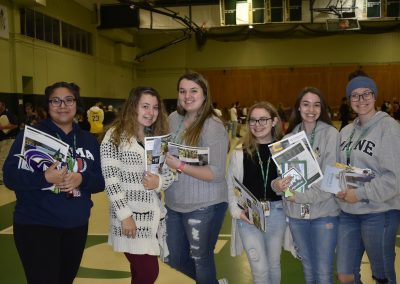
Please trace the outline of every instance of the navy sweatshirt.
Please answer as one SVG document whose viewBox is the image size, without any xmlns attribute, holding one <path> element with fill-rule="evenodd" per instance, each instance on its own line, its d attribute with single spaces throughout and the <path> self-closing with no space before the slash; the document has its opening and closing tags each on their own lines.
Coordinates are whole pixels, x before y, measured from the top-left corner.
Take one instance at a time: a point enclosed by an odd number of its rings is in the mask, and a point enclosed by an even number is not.
<svg viewBox="0 0 400 284">
<path fill-rule="evenodd" d="M 104 179 L 101 172 L 99 145 L 95 137 L 88 132 L 81 130 L 77 124 L 73 123 L 73 130 L 67 135 L 56 125 L 49 118 L 41 122 L 36 128 L 62 140 L 70 145 L 70 151 L 73 150 L 73 154 L 78 161 L 80 166 L 78 170 L 82 176 L 82 182 L 80 186 L 81 196 L 72 198 L 63 193 L 56 194 L 48 190 L 40 190 L 52 185 L 47 182 L 45 178 L 44 172 L 31 172 L 27 170 L 18 168 L 19 160 L 15 155 L 21 152 L 23 136 L 23 131 L 18 135 L 4 164 L 3 170 L 4 178 L 4 182 L 7 187 L 15 192 L 17 201 L 14 213 L 14 223 L 26 225 L 42 225 L 63 228 L 72 228 L 81 226 L 87 224 L 90 214 L 90 210 L 93 205 L 91 198 L 91 193 L 103 191 L 105 187 Z"/>
</svg>

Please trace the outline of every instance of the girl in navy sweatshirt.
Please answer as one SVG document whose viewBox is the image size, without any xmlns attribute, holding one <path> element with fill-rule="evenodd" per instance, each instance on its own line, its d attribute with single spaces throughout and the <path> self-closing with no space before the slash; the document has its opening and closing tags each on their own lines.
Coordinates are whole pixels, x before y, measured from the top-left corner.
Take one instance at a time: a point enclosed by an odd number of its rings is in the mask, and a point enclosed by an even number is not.
<svg viewBox="0 0 400 284">
<path fill-rule="evenodd" d="M 19 135 L 13 145 L 4 165 L 4 184 L 16 193 L 16 205 L 14 213 L 14 239 L 25 273 L 28 283 L 72 283 L 78 271 L 86 241 L 90 211 L 93 204 L 91 200 L 91 193 L 101 192 L 104 188 L 104 180 L 101 173 L 99 149 L 99 145 L 94 136 L 87 132 L 80 129 L 78 125 L 73 122 L 76 113 L 81 110 L 81 102 L 78 86 L 72 83 L 58 82 L 46 88 L 45 93 L 45 108 L 49 117 L 36 126 L 36 128 L 67 143 L 69 147 L 69 159 L 73 165 L 73 170 L 68 170 L 66 166 L 60 167 L 57 162 L 52 165 L 44 171 L 30 171 L 19 167 L 20 158 L 15 155 L 20 154 L 23 140 L 23 132 Z M 60 191 L 43 190 L 54 185 Z"/>
</svg>

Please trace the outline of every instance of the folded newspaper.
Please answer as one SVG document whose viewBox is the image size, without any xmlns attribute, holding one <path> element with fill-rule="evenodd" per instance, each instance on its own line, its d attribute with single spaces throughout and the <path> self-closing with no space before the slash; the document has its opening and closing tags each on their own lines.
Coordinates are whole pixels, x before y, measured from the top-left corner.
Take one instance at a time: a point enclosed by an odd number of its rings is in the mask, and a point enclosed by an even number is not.
<svg viewBox="0 0 400 284">
<path fill-rule="evenodd" d="M 260 230 L 264 232 L 266 231 L 265 224 L 265 220 L 264 211 L 262 205 L 258 199 L 240 182 L 234 176 L 234 188 L 238 206 L 245 212 L 246 216 L 249 220 L 251 222 Z"/>
<path fill-rule="evenodd" d="M 18 167 L 32 172 L 39 171 L 45 171 L 57 161 L 61 162 L 58 166 L 59 169 L 67 164 L 69 170 L 73 166 L 68 159 L 69 148 L 68 144 L 44 132 L 29 126 L 25 126 L 23 140 L 21 150 L 22 153 L 15 155 L 20 158 Z M 57 194 L 61 191 L 53 185 L 53 186 L 46 188 L 42 188 L 42 190 L 50 190 Z"/>
<path fill-rule="evenodd" d="M 172 155 L 178 158 L 187 164 L 201 166 L 208 165 L 209 163 L 209 147 L 192 147 L 175 143 L 169 142 L 168 145 L 168 152 Z"/>
<path fill-rule="evenodd" d="M 307 182 L 306 178 L 307 176 L 307 161 L 303 161 L 293 160 L 292 161 L 284 162 L 281 167 L 283 172 L 282 174 L 282 178 L 286 177 L 287 176 L 291 176 L 292 178 L 290 183 L 288 187 L 285 191 L 285 197 L 288 197 L 293 195 L 291 191 L 292 190 L 299 192 L 304 192 L 306 188 Z"/>
<path fill-rule="evenodd" d="M 165 156 L 168 150 L 168 143 L 170 140 L 171 134 L 161 136 L 145 137 L 145 162 L 146 168 L 145 166 L 146 171 L 149 171 L 154 174 L 161 173 L 165 160 Z"/>
<path fill-rule="evenodd" d="M 324 173 L 324 177 L 321 183 L 321 189 L 327 192 L 333 193 L 335 194 L 341 191 L 345 191 L 348 189 L 354 188 L 355 189 L 364 186 L 364 183 L 369 182 L 375 177 L 374 173 L 369 169 L 362 169 L 341 164 L 338 163 L 334 166 L 327 166 Z"/>
<path fill-rule="evenodd" d="M 307 137 L 304 131 L 302 131 L 294 135 L 293 135 L 274 143 L 270 144 L 269 147 L 272 157 L 280 173 L 284 173 L 281 166 L 285 163 L 296 161 L 305 161 L 306 165 L 305 178 L 307 182 L 305 188 L 309 187 L 323 178 L 323 175 L 317 160 L 316 159 Z"/>
</svg>

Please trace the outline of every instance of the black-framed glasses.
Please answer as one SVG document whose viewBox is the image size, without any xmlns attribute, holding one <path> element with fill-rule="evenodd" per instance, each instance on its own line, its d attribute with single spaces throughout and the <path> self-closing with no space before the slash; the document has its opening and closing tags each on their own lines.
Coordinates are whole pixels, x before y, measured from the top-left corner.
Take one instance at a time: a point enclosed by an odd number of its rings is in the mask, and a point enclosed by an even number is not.
<svg viewBox="0 0 400 284">
<path fill-rule="evenodd" d="M 350 96 L 350 101 L 355 102 L 359 101 L 361 98 L 362 96 L 363 100 L 369 100 L 373 97 L 373 93 L 374 92 L 368 91 L 361 94 L 353 93 Z"/>
<path fill-rule="evenodd" d="M 256 119 L 250 118 L 249 120 L 249 124 L 250 126 L 254 126 L 258 123 L 261 126 L 263 126 L 267 124 L 268 120 L 272 120 L 272 118 L 262 117 L 258 119 Z"/>
<path fill-rule="evenodd" d="M 72 97 L 69 97 L 65 99 L 64 100 L 59 98 L 54 98 L 47 101 L 54 107 L 60 107 L 63 102 L 65 106 L 71 106 L 75 103 L 76 99 Z"/>
</svg>

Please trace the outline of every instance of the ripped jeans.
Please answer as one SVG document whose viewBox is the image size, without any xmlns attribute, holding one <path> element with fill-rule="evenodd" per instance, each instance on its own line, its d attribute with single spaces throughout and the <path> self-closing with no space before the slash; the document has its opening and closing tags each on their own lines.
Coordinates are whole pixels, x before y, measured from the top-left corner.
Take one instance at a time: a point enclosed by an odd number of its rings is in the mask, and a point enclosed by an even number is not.
<svg viewBox="0 0 400 284">
<path fill-rule="evenodd" d="M 306 284 L 326 284 L 333 283 L 334 277 L 333 278 L 335 249 L 337 244 L 337 238 L 339 217 L 323 217 L 315 219 L 301 219 L 289 218 L 289 226 L 292 234 L 296 249 L 302 263 L 305 280 Z"/>
<path fill-rule="evenodd" d="M 170 253 L 167 259 L 167 264 L 195 280 L 197 284 L 217 284 L 215 263 L 214 258 L 214 250 L 223 221 L 228 204 L 224 202 L 203 208 L 190 212 L 185 213 L 177 212 L 167 207 L 166 225 L 167 223 L 167 243 Z"/>
<path fill-rule="evenodd" d="M 248 258 L 251 269 L 254 284 L 277 284 L 281 283 L 281 254 L 286 226 L 286 217 L 282 205 L 282 201 L 276 201 L 270 203 L 270 216 L 266 217 L 266 232 L 262 232 L 253 225 L 241 220 L 237 220 L 238 228 L 241 239 Z"/>
</svg>

